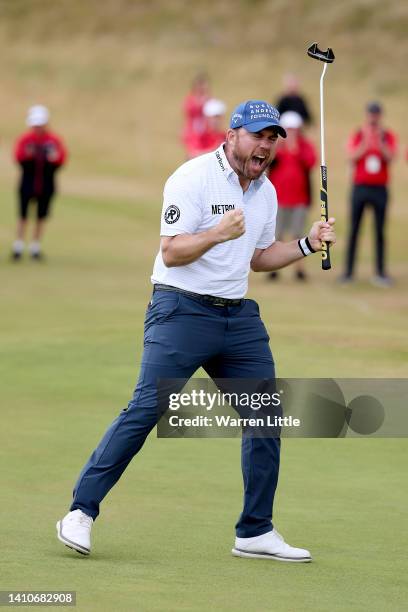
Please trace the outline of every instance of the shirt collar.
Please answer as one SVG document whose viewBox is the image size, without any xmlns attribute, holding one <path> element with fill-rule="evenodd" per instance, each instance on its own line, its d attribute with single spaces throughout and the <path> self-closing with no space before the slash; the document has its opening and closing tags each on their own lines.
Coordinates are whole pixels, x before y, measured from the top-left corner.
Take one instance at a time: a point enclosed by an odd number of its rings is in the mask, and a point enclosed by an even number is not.
<svg viewBox="0 0 408 612">
<path fill-rule="evenodd" d="M 227 159 L 224 148 L 225 142 L 216 149 L 215 154 L 216 160 L 218 165 L 221 172 L 223 172 L 227 180 L 237 183 L 239 183 L 238 176 L 232 168 Z M 255 180 L 252 180 L 249 186 L 249 189 L 253 188 L 258 189 L 264 182 L 266 178 L 265 174 L 262 174 L 260 178 Z"/>
<path fill-rule="evenodd" d="M 223 172 L 226 178 L 229 179 L 231 175 L 235 173 L 229 163 L 225 154 L 224 147 L 225 143 L 223 143 L 215 150 L 215 155 L 219 169 Z"/>
</svg>

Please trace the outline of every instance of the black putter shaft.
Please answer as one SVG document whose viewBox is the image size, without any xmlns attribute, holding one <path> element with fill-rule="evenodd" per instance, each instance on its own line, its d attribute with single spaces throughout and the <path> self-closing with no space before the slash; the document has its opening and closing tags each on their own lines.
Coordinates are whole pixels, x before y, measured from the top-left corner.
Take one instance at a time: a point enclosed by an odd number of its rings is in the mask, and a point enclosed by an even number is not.
<svg viewBox="0 0 408 612">
<path fill-rule="evenodd" d="M 320 81 L 320 116 L 321 122 L 320 126 L 321 144 L 320 188 L 321 214 L 321 220 L 328 221 L 328 206 L 327 183 L 327 167 L 325 161 L 324 130 L 324 110 L 323 87 L 323 81 L 328 64 L 333 62 L 335 58 L 333 51 L 330 47 L 325 51 L 320 50 L 316 42 L 308 48 L 307 52 L 310 57 L 324 62 L 324 66 Z M 321 253 L 322 261 L 322 270 L 328 270 L 331 268 L 329 244 L 323 240 Z"/>
</svg>

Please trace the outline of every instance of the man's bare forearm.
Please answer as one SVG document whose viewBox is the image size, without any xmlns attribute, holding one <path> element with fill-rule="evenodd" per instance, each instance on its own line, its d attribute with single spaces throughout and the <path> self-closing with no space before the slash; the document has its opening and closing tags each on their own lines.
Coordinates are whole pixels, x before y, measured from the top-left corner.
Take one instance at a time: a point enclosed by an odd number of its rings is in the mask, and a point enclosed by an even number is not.
<svg viewBox="0 0 408 612">
<path fill-rule="evenodd" d="M 251 262 L 251 269 L 256 272 L 265 272 L 277 270 L 286 266 L 304 257 L 300 249 L 297 240 L 288 242 L 275 242 L 266 249 L 260 252 Z"/>
<path fill-rule="evenodd" d="M 386 144 L 388 143 L 382 143 L 382 145 L 380 149 L 383 157 L 384 158 L 386 162 L 388 162 L 392 161 L 395 156 L 395 152 L 391 147 Z"/>
<path fill-rule="evenodd" d="M 366 152 L 367 150 L 367 146 L 364 142 L 352 150 L 348 152 L 348 157 L 351 162 L 355 162 L 362 158 Z"/>
<path fill-rule="evenodd" d="M 161 246 L 163 261 L 167 267 L 183 266 L 194 262 L 210 249 L 221 242 L 220 238 L 216 231 L 216 227 L 209 230 L 195 234 L 182 234 L 163 240 Z"/>
</svg>

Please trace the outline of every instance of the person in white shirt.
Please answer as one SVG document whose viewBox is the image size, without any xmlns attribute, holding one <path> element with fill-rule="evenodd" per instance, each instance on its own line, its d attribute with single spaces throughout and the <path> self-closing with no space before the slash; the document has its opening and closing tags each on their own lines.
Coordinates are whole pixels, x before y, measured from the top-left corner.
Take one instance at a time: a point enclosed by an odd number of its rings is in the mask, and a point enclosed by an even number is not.
<svg viewBox="0 0 408 612">
<path fill-rule="evenodd" d="M 259 307 L 253 300 L 245 299 L 250 268 L 256 272 L 277 270 L 321 249 L 321 241 L 335 243 L 334 220 L 314 222 L 307 237 L 287 243 L 275 241 L 276 195 L 274 188 L 264 174 L 274 156 L 278 138 L 287 136 L 280 124 L 278 110 L 262 100 L 247 100 L 233 111 L 225 143 L 215 151 L 186 162 L 169 178 L 165 186 L 161 226 L 161 244 L 151 279 L 154 286 L 153 296 L 146 313 L 143 356 L 139 380 L 132 399 L 111 425 L 83 469 L 75 486 L 73 503 L 68 514 L 57 523 L 58 539 L 81 554 L 89 554 L 91 526 L 99 513 L 100 503 L 119 478 L 161 416 L 158 406 L 158 379 L 186 381 L 202 366 L 213 380 L 275 380 L 275 370 L 267 332 L 259 314 Z M 310 551 L 288 545 L 272 525 L 272 507 L 279 473 L 280 439 L 276 436 L 254 435 L 250 429 L 244 429 L 242 439 L 242 467 L 244 483 L 244 506 L 236 527 L 236 538 L 232 553 L 236 556 L 302 562 L 311 561 Z"/>
</svg>

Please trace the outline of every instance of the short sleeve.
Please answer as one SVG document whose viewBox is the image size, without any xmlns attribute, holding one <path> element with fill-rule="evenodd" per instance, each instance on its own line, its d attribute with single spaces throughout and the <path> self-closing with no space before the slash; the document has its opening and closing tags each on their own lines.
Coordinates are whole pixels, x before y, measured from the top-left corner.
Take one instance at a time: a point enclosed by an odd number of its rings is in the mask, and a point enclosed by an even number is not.
<svg viewBox="0 0 408 612">
<path fill-rule="evenodd" d="M 171 176 L 166 183 L 163 195 L 163 205 L 161 219 L 161 236 L 174 236 L 179 234 L 192 233 L 196 232 L 202 220 L 202 213 L 200 191 L 197 185 L 189 181 L 188 177 L 182 176 Z"/>
<path fill-rule="evenodd" d="M 396 155 L 398 148 L 398 141 L 396 136 L 393 132 L 389 131 L 385 131 L 385 139 L 386 143 L 394 155 L 395 153 Z"/>
<path fill-rule="evenodd" d="M 362 137 L 362 133 L 360 129 L 359 131 L 354 132 L 349 138 L 347 142 L 346 149 L 348 153 L 352 154 L 361 142 Z"/>
<path fill-rule="evenodd" d="M 268 209 L 267 219 L 260 237 L 256 245 L 256 249 L 264 249 L 268 247 L 275 242 L 276 217 L 277 213 L 277 198 L 275 189 L 268 180 L 270 188 L 267 192 L 267 211 Z"/>
</svg>

